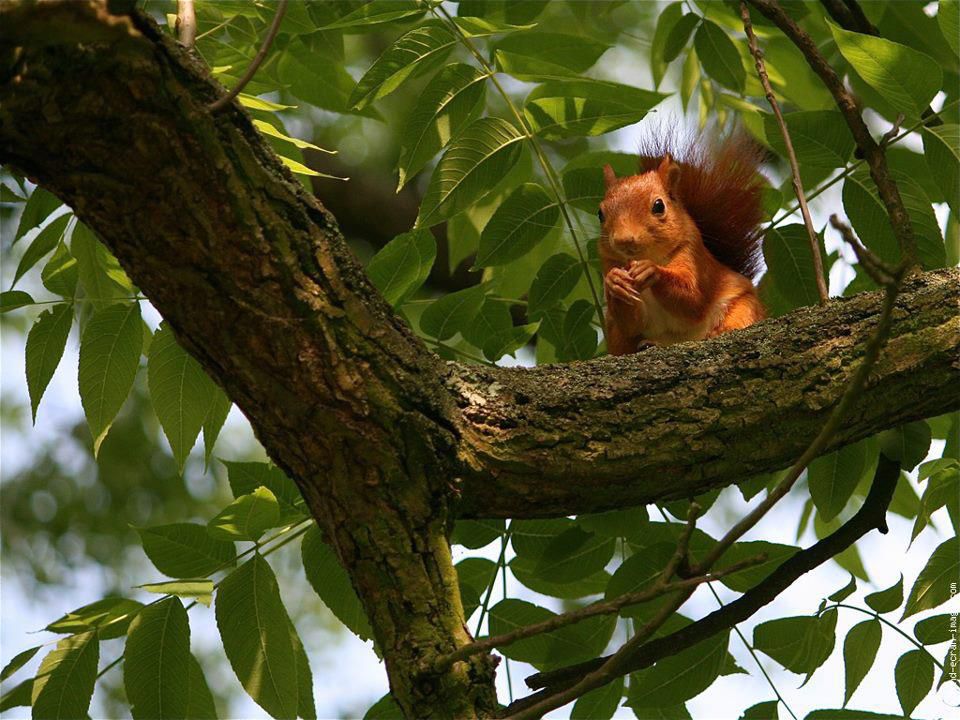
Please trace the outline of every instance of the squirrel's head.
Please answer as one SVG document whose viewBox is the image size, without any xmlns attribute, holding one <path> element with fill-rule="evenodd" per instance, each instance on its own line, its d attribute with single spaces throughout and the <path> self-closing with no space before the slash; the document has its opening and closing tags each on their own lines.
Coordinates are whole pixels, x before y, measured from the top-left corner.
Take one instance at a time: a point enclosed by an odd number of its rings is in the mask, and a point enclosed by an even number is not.
<svg viewBox="0 0 960 720">
<path fill-rule="evenodd" d="M 618 178 L 609 164 L 604 167 L 605 194 L 598 211 L 601 227 L 600 250 L 609 260 L 624 261 L 635 259 L 649 259 L 663 264 L 681 247 L 699 237 L 695 224 L 680 202 L 677 191 L 682 169 L 667 153 L 655 169 L 636 175 Z"/>
</svg>

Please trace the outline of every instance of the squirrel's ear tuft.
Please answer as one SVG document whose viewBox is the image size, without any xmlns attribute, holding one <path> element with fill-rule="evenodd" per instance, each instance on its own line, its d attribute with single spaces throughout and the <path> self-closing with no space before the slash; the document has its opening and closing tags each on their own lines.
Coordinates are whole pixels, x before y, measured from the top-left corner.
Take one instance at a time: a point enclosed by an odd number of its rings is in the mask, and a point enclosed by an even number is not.
<svg viewBox="0 0 960 720">
<path fill-rule="evenodd" d="M 676 189 L 680 179 L 680 169 L 679 164 L 675 163 L 670 153 L 665 153 L 657 169 L 657 173 L 660 177 L 665 187 L 670 194 L 674 195 Z"/>
<path fill-rule="evenodd" d="M 617 180 L 615 173 L 611 165 L 609 163 L 604 166 L 603 170 L 605 187 L 607 189 L 611 188 L 615 184 Z"/>
</svg>

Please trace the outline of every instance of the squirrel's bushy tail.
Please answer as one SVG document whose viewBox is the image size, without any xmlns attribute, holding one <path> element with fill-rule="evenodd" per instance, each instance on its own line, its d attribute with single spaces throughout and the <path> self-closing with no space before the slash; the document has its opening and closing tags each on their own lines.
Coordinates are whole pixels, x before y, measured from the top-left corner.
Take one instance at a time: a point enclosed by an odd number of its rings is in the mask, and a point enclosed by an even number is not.
<svg viewBox="0 0 960 720">
<path fill-rule="evenodd" d="M 641 170 L 646 171 L 655 169 L 665 154 L 669 153 L 682 168 L 678 188 L 679 199 L 700 230 L 705 246 L 720 262 L 752 280 L 762 267 L 762 179 L 758 170 L 764 152 L 743 130 L 737 130 L 722 137 L 712 130 L 695 133 L 678 128 L 678 123 L 670 128 L 661 126 L 646 134 L 640 143 Z"/>
</svg>

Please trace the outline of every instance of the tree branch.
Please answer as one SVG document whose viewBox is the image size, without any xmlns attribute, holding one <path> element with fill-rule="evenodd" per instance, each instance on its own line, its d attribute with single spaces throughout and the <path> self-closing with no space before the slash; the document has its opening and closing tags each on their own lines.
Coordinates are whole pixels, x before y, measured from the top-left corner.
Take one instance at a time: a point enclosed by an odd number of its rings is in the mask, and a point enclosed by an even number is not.
<svg viewBox="0 0 960 720">
<path fill-rule="evenodd" d="M 881 455 L 871 488 L 863 504 L 854 516 L 833 533 L 806 549 L 800 551 L 785 561 L 766 578 L 739 598 L 699 620 L 673 633 L 652 640 L 643 646 L 629 664 L 627 672 L 632 672 L 645 668 L 664 658 L 675 654 L 746 620 L 775 599 L 799 578 L 850 547 L 873 528 L 886 533 L 885 515 L 900 475 L 900 464 Z M 575 681 L 603 664 L 609 658 L 600 658 L 577 665 L 532 675 L 525 680 L 531 689 L 546 689 L 550 693 L 572 685 Z"/>
<path fill-rule="evenodd" d="M 185 47 L 192 48 L 195 43 L 197 27 L 197 23 L 195 11 L 194 0 L 177 0 L 177 7 L 176 28 L 179 40 Z"/>
<path fill-rule="evenodd" d="M 758 76 L 765 93 L 766 98 L 772 109 L 783 138 L 791 171 L 793 188 L 796 195 L 810 244 L 818 293 L 821 304 L 827 303 L 829 297 L 819 243 L 807 203 L 801 179 L 797 158 L 789 132 L 778 102 L 768 77 L 763 59 L 763 54 L 759 46 L 751 23 L 749 10 L 745 0 L 740 0 L 741 16 L 750 51 L 754 59 Z"/>
<path fill-rule="evenodd" d="M 861 116 L 855 100 L 845 87 L 841 78 L 827 62 L 811 37 L 790 18 L 776 0 L 746 0 L 770 20 L 776 24 L 799 49 L 812 69 L 822 80 L 830 92 L 848 125 L 859 149 L 869 166 L 871 175 L 888 215 L 894 234 L 900 245 L 901 253 L 913 263 L 917 261 L 916 241 L 907 211 L 904 206 L 896 183 L 890 174 L 883 149 L 873 139 Z"/>
</svg>

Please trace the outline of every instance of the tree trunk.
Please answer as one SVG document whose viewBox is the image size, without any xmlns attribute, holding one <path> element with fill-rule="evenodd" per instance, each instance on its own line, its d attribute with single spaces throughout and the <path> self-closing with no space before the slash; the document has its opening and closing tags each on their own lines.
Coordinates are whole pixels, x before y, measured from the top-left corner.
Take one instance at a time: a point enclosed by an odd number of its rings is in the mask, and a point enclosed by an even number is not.
<svg viewBox="0 0 960 720">
<path fill-rule="evenodd" d="M 477 517 L 565 515 L 689 495 L 786 466 L 817 431 L 863 350 L 880 307 L 877 293 L 795 313 L 716 340 L 583 363 L 527 369 L 491 369 L 443 362 L 426 348 L 372 288 L 327 210 L 295 181 L 236 104 L 215 117 L 205 107 L 222 92 L 199 60 L 141 15 L 111 15 L 104 0 L 50 0 L 5 6 L 0 25 L 0 158 L 59 196 L 98 234 L 189 350 L 242 410 L 272 459 L 296 481 L 318 523 L 352 578 L 386 662 L 393 695 L 409 717 L 489 717 L 497 711 L 492 657 L 481 654 L 437 674 L 431 660 L 469 642 L 446 535 L 455 496 L 462 514 Z M 839 447 L 879 430 L 960 407 L 956 269 L 914 278 L 899 301 L 890 342 L 863 396 L 832 447 Z"/>
</svg>

